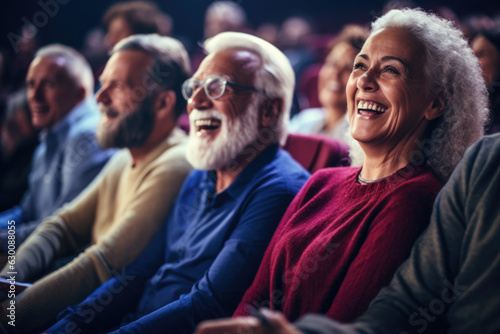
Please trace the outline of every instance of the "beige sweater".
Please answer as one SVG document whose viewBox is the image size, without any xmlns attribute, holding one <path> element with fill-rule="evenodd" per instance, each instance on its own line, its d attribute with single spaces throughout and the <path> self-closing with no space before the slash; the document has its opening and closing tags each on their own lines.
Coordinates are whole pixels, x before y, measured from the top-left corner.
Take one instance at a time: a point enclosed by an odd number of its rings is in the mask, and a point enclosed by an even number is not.
<svg viewBox="0 0 500 334">
<path fill-rule="evenodd" d="M 30 281 L 47 271 L 54 260 L 61 256 L 74 253 L 90 242 L 90 246 L 70 263 L 37 281 L 28 289 L 16 298 L 16 331 L 23 333 L 42 329 L 54 322 L 56 316 L 63 308 L 81 301 L 104 282 L 121 271 L 124 267 L 134 261 L 145 248 L 164 222 L 167 214 L 174 203 L 180 189 L 191 168 L 185 158 L 185 135 L 177 128 L 170 136 L 156 148 L 139 164 L 133 167 L 130 152 L 126 149 L 117 152 L 96 179 L 74 200 L 60 209 L 56 214 L 44 221 L 19 249 L 16 256 L 17 281 Z M 8 271 L 7 265 L 1 272 L 0 276 L 5 276 Z M 3 303 L 2 314 L 7 304 Z M 3 313 L 2 322 L 6 320 Z"/>
</svg>

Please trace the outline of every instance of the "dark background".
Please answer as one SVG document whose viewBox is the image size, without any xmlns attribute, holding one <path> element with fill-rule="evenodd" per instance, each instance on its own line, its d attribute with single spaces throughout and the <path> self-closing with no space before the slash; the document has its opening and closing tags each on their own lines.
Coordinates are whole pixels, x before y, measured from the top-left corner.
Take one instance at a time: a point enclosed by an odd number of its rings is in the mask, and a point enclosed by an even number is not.
<svg viewBox="0 0 500 334">
<path fill-rule="evenodd" d="M 350 22 L 365 23 L 372 21 L 373 16 L 380 15 L 385 1 L 350 0 L 342 1 L 312 0 L 237 0 L 247 12 L 248 19 L 253 28 L 260 23 L 267 21 L 279 23 L 288 16 L 296 14 L 305 15 L 314 20 L 320 33 L 329 33 L 337 31 L 345 24 Z M 58 12 L 52 17 L 48 16 L 47 24 L 38 29 L 41 40 L 41 45 L 57 42 L 80 48 L 86 32 L 91 28 L 100 24 L 102 15 L 106 9 L 118 1 L 106 0 L 58 0 L 67 4 L 58 4 Z M 205 10 L 212 0 L 177 0 L 163 1 L 156 1 L 162 10 L 170 14 L 174 21 L 174 35 L 187 37 L 193 41 L 198 41 L 202 39 L 203 18 Z M 23 0 L 15 2 L 4 2 L 0 17 L 0 34 L 1 38 L 0 47 L 13 50 L 8 38 L 9 33 L 18 34 L 24 18 L 32 22 L 39 12 L 43 10 L 39 2 L 46 3 L 58 3 L 57 0 Z M 475 14 L 486 14 L 492 16 L 500 14 L 500 1 L 487 1 L 483 0 L 473 1 L 456 1 L 444 0 L 436 1 L 420 0 L 413 3 L 426 9 L 434 10 L 440 6 L 446 6 L 453 10 L 460 18 Z"/>
</svg>

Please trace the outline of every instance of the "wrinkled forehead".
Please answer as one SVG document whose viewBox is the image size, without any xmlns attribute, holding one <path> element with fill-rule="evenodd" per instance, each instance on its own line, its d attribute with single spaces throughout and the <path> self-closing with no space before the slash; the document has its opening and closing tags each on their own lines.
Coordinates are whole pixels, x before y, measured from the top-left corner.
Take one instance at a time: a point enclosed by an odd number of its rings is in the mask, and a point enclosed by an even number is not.
<svg viewBox="0 0 500 334">
<path fill-rule="evenodd" d="M 366 54 L 366 53 L 384 57 L 384 56 L 395 57 L 405 60 L 410 66 L 415 67 L 419 65 L 422 66 L 424 65 L 426 51 L 423 43 L 411 32 L 405 29 L 396 27 L 386 27 L 373 32 L 367 40 L 359 54 Z"/>
<path fill-rule="evenodd" d="M 194 75 L 195 78 L 201 81 L 212 75 L 219 75 L 228 80 L 247 85 L 254 85 L 256 73 L 262 68 L 262 62 L 260 56 L 249 50 L 238 48 L 231 48 L 209 54 L 202 62 Z"/>
</svg>

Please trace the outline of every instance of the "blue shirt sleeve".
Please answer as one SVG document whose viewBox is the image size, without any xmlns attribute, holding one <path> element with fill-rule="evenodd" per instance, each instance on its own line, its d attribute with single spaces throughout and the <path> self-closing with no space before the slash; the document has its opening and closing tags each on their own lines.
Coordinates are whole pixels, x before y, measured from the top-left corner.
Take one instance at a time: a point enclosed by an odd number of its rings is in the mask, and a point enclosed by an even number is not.
<svg viewBox="0 0 500 334">
<path fill-rule="evenodd" d="M 151 333 L 170 332 L 191 334 L 194 330 L 196 325 L 203 320 L 230 316 L 242 298 L 243 294 L 252 282 L 272 235 L 287 207 L 295 195 L 295 191 L 286 192 L 282 189 L 262 187 L 251 201 L 219 254 L 203 277 L 194 284 L 189 294 L 185 294 L 175 301 L 121 328 L 114 333 Z"/>
</svg>

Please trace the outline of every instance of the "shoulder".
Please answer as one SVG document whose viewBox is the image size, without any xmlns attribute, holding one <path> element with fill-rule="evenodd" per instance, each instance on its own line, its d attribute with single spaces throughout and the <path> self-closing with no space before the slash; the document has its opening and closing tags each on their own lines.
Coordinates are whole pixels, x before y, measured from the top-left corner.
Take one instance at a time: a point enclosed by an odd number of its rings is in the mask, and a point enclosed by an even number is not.
<svg viewBox="0 0 500 334">
<path fill-rule="evenodd" d="M 203 190 L 203 184 L 207 177 L 209 177 L 207 171 L 197 170 L 191 170 L 185 180 L 182 186 L 181 191 L 179 198 L 184 197 L 188 195 L 190 196 L 193 194 Z M 185 201 L 185 199 L 182 200 Z"/>
<path fill-rule="evenodd" d="M 475 180 L 489 178 L 500 173 L 500 169 L 498 167 L 500 164 L 500 134 L 496 134 L 483 137 L 469 148 L 468 148 L 464 155 L 464 157 L 460 163 L 460 168 L 457 167 L 456 170 L 461 170 L 462 176 L 464 179 Z"/>
<path fill-rule="evenodd" d="M 154 160 L 150 163 L 149 168 L 151 170 L 157 170 L 158 172 L 162 172 L 181 171 L 186 174 L 192 170 L 192 166 L 188 162 L 186 158 L 186 152 L 187 140 L 183 139 L 173 145 L 169 147 Z"/>
<path fill-rule="evenodd" d="M 93 135 L 94 139 L 96 133 L 99 120 L 100 116 L 97 108 L 94 103 L 87 102 L 77 107 L 79 113 L 77 118 L 73 120 L 69 131 L 68 138 L 83 136 L 88 135 Z"/>
<path fill-rule="evenodd" d="M 95 150 L 100 149 L 97 143 L 96 135 L 98 123 L 99 116 L 96 110 L 87 110 L 89 111 L 70 125 L 66 139 L 66 147 L 77 147 L 83 150 L 90 149 L 91 147 Z"/>
<path fill-rule="evenodd" d="M 431 196 L 433 199 L 437 194 L 443 187 L 443 183 L 427 168 L 422 168 L 415 176 L 408 177 L 403 173 L 398 176 L 402 178 L 397 183 L 393 186 L 390 181 L 388 182 L 391 189 L 394 194 L 402 195 L 406 195 L 414 198 L 417 196 L 421 197 L 424 196 Z"/>
<path fill-rule="evenodd" d="M 106 170 L 111 170 L 116 171 L 123 172 L 123 169 L 127 167 L 131 162 L 131 156 L 128 150 L 124 148 L 119 150 L 110 158 L 105 167 Z"/>
<path fill-rule="evenodd" d="M 260 172 L 256 174 L 254 182 L 258 186 L 264 186 L 267 188 L 272 188 L 278 191 L 297 193 L 300 189 L 310 177 L 310 173 L 291 157 L 289 153 L 280 148 L 276 154 L 272 162 L 262 168 Z"/>
</svg>

